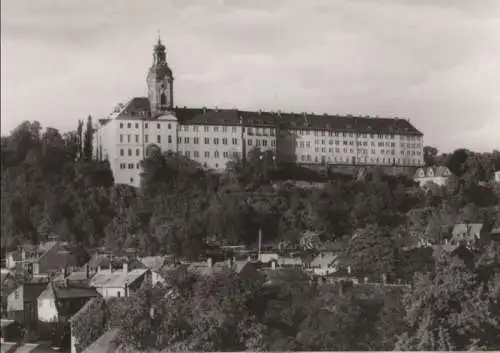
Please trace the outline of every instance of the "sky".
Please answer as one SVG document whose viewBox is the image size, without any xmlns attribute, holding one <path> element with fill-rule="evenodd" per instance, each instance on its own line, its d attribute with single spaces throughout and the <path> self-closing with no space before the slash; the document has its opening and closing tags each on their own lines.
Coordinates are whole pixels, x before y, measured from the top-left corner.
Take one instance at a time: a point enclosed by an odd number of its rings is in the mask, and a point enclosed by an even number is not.
<svg viewBox="0 0 500 353">
<path fill-rule="evenodd" d="M 424 135 L 424 142 L 446 153 L 462 147 L 478 151 L 500 150 L 500 0 L 140 0 L 2 0 L 1 5 L 1 130 L 3 136 L 24 120 L 34 120 L 63 131 L 75 129 L 79 118 L 107 116 L 118 103 L 147 94 L 146 73 L 152 62 L 152 48 L 160 32 L 167 49 L 167 60 L 174 73 L 174 102 L 176 106 L 228 108 L 398 117 L 409 119 Z"/>
</svg>

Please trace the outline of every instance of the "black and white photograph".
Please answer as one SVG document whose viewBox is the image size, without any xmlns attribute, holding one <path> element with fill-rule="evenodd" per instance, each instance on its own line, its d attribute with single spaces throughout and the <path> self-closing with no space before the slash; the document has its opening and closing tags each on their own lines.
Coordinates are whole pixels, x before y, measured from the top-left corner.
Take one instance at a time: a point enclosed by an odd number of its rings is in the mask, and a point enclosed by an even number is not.
<svg viewBox="0 0 500 353">
<path fill-rule="evenodd" d="M 500 0 L 1 0 L 1 353 L 110 353 L 392 351 L 500 351 Z"/>
</svg>

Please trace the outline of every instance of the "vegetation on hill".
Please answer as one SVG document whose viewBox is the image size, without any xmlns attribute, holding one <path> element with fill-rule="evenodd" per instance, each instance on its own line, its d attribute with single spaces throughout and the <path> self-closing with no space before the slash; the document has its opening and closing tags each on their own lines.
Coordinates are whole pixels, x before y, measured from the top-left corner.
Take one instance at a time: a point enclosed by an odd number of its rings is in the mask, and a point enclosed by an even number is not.
<svg viewBox="0 0 500 353">
<path fill-rule="evenodd" d="M 61 135 L 55 128 L 43 129 L 38 122 L 24 122 L 1 140 L 2 196 L 1 219 L 2 253 L 24 243 L 39 243 L 53 236 L 88 248 L 105 247 L 119 256 L 128 248 L 136 249 L 138 255 L 174 254 L 187 259 L 199 259 L 211 245 L 256 245 L 260 228 L 264 242 L 297 242 L 303 230 L 321 231 L 324 240 L 343 244 L 343 256 L 359 276 L 378 278 L 384 273 L 389 281 L 414 282 L 400 305 L 384 299 L 385 294 L 350 291 L 341 295 L 337 291 L 312 287 L 305 281 L 291 279 L 274 291 L 267 293 L 249 291 L 229 278 L 196 279 L 184 288 L 182 299 L 158 301 L 157 316 L 148 316 L 155 290 L 145 288 L 131 303 L 122 321 L 123 343 L 141 349 L 149 341 L 158 349 L 213 350 L 304 350 L 393 349 L 424 349 L 428 350 L 498 348 L 498 340 L 479 332 L 498 332 L 498 252 L 498 248 L 481 249 L 473 265 L 462 263 L 449 254 L 435 257 L 417 254 L 412 259 L 401 249 L 413 246 L 418 238 L 439 244 L 449 236 L 451 228 L 457 222 L 481 222 L 487 230 L 500 225 L 500 187 L 492 181 L 494 170 L 500 170 L 500 152 L 478 153 L 461 149 L 445 156 L 429 146 L 425 150 L 427 164 L 446 164 L 453 173 L 446 186 L 422 190 L 408 177 L 389 176 L 374 168 L 362 180 L 349 176 L 315 172 L 304 168 L 279 165 L 271 154 L 253 150 L 247 161 L 234 160 L 229 163 L 227 173 L 219 174 L 203 170 L 198 164 L 179 155 L 164 153 L 150 145 L 149 157 L 142 161 L 143 173 L 140 189 L 114 184 L 108 161 L 93 161 L 91 122 L 89 117 L 86 129 L 81 121 L 76 132 Z M 322 181 L 322 188 L 303 188 L 281 181 L 294 180 Z M 93 331 L 86 339 L 94 338 L 100 331 Z"/>
</svg>

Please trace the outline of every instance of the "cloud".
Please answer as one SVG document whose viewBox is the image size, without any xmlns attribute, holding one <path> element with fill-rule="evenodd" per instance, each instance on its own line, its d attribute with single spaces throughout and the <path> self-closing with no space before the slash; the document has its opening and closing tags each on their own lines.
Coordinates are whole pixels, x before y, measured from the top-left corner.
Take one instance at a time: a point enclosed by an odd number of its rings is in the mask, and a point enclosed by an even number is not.
<svg viewBox="0 0 500 353">
<path fill-rule="evenodd" d="M 146 93 L 145 76 L 151 61 L 151 49 L 159 28 L 167 45 L 167 56 L 175 76 L 175 97 L 177 105 L 233 107 L 239 108 L 400 116 L 411 120 L 425 135 L 425 141 L 444 150 L 472 146 L 483 150 L 500 148 L 500 140 L 490 130 L 500 120 L 500 69 L 494 60 L 500 56 L 500 2 L 492 0 L 477 2 L 461 0 L 424 1 L 402 0 L 317 0 L 312 3 L 306 0 L 232 0 L 172 0 L 168 1 L 96 0 L 79 1 L 55 0 L 6 0 L 2 4 L 2 132 L 12 128 L 24 119 L 38 119 L 44 124 L 66 129 L 74 127 L 74 122 L 90 113 L 100 116 L 107 114 L 116 103 Z"/>
</svg>

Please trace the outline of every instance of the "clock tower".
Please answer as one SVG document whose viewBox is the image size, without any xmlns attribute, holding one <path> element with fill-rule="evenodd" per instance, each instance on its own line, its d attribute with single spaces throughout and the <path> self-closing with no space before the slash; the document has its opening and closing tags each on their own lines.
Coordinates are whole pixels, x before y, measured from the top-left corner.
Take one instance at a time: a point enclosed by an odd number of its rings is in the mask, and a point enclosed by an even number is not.
<svg viewBox="0 0 500 353">
<path fill-rule="evenodd" d="M 172 72 L 166 61 L 165 47 L 162 43 L 160 38 L 158 38 L 158 43 L 154 46 L 153 55 L 153 63 L 147 75 L 148 96 L 150 103 L 152 116 L 155 117 L 165 113 L 173 109 L 173 77 Z"/>
</svg>

